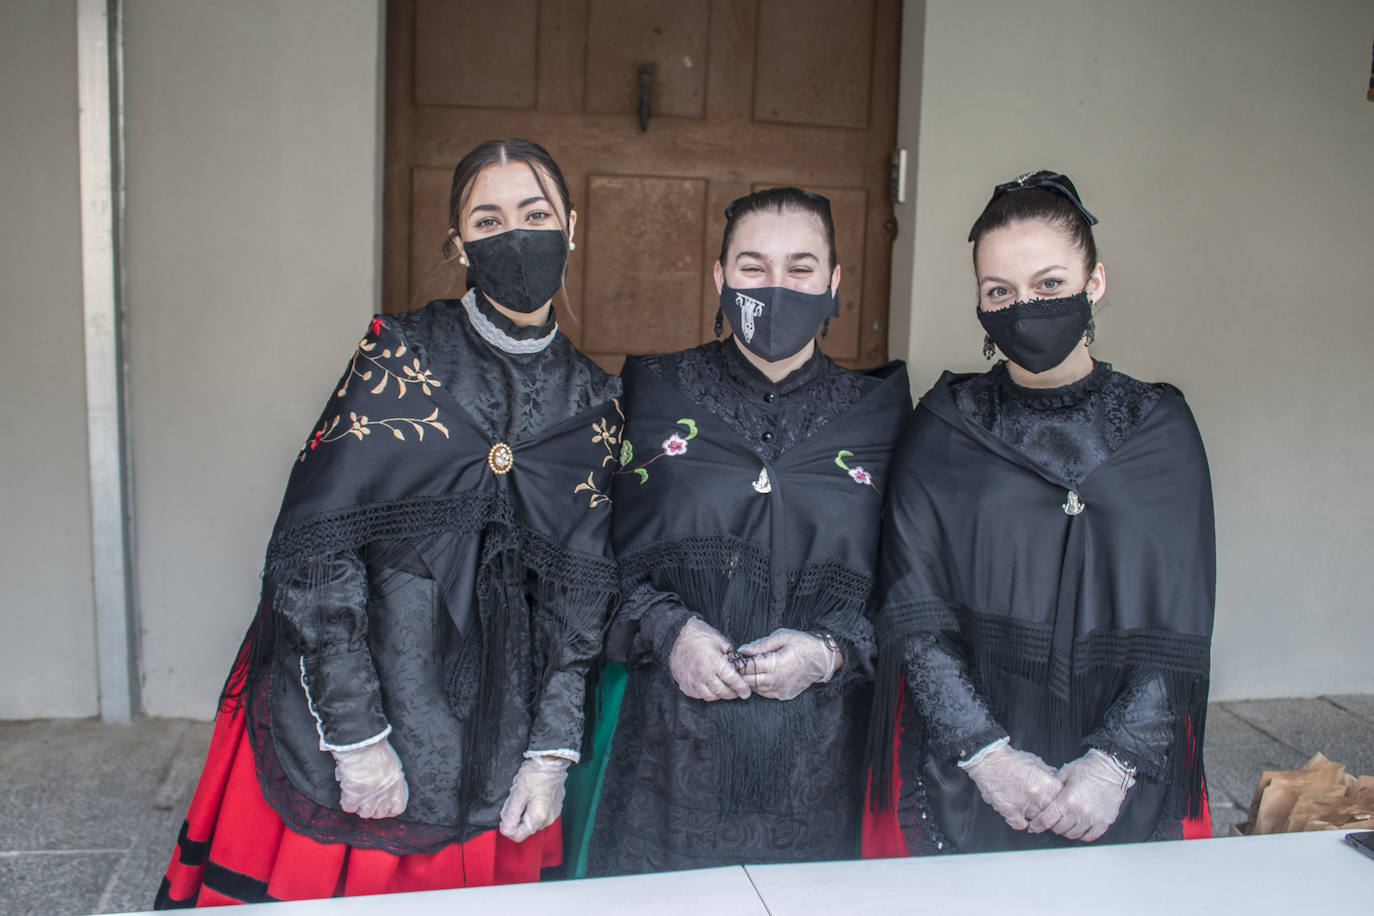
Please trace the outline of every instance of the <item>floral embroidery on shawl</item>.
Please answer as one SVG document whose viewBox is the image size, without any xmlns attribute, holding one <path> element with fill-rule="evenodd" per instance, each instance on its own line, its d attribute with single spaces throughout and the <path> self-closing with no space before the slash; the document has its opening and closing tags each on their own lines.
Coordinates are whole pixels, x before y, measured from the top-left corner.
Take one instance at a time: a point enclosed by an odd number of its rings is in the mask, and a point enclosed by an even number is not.
<svg viewBox="0 0 1374 916">
<path fill-rule="evenodd" d="M 336 400 L 345 397 L 354 381 L 371 382 L 375 376 L 381 376 L 368 392 L 371 396 L 380 396 L 394 383 L 397 399 L 403 398 L 411 385 L 418 385 L 426 397 L 443 384 L 413 356 L 409 364 L 401 361 L 408 351 L 404 343 L 378 350 L 381 333 L 387 326 L 380 318 L 374 317 L 369 326 L 368 335 L 360 340 L 335 396 Z M 352 410 L 348 411 L 348 423 L 344 424 L 342 409 L 329 420 L 324 420 L 302 447 L 297 460 L 302 463 L 309 454 L 320 446 L 333 443 L 351 435 L 361 442 L 378 427 L 385 428 L 398 440 L 408 441 L 405 433 L 407 429 L 414 433 L 417 441 L 422 441 L 426 428 L 436 430 L 448 439 L 448 428 L 438 419 L 440 410 L 436 407 L 426 416 L 394 416 L 375 418 Z"/>
</svg>

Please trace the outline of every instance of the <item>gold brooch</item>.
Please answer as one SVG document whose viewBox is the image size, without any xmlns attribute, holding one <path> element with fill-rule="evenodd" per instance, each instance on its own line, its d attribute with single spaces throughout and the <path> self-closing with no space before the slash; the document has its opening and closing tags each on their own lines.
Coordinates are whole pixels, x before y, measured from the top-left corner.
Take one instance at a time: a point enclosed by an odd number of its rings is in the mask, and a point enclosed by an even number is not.
<svg viewBox="0 0 1374 916">
<path fill-rule="evenodd" d="M 491 447 L 487 459 L 488 466 L 496 475 L 504 475 L 512 469 L 514 461 L 512 449 L 506 443 L 497 443 Z"/>
</svg>

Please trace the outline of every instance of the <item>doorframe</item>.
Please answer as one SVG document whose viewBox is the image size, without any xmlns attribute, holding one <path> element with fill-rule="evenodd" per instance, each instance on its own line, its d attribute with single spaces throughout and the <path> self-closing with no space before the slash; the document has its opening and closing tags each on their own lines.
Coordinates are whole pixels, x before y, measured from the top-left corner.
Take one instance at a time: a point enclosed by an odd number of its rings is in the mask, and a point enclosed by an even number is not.
<svg viewBox="0 0 1374 916">
<path fill-rule="evenodd" d="M 893 203 L 893 217 L 897 225 L 897 233 L 892 243 L 888 316 L 888 358 L 909 361 L 913 348 L 912 334 L 914 325 L 915 259 L 917 203 L 916 196 L 920 162 L 920 125 L 926 12 L 927 0 L 903 0 L 895 149 L 908 152 L 903 203 Z M 917 375 L 914 367 L 908 367 L 913 377 Z"/>
<path fill-rule="evenodd" d="M 140 711 L 139 630 L 134 592 L 130 506 L 132 502 L 125 384 L 121 343 L 125 268 L 123 253 L 124 222 L 123 0 L 77 0 L 78 149 L 81 225 L 81 254 L 93 594 L 95 618 L 98 706 L 102 722 L 127 722 Z"/>
</svg>

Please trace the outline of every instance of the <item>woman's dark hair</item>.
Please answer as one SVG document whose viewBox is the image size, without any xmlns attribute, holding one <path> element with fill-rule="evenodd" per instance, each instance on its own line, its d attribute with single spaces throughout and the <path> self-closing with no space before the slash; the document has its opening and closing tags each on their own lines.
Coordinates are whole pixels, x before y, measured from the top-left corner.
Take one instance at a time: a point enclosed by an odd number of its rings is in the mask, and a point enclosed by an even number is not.
<svg viewBox="0 0 1374 916">
<path fill-rule="evenodd" d="M 738 223 L 744 216 L 763 211 L 772 211 L 780 214 L 786 211 L 797 211 L 813 215 L 820 221 L 823 235 L 828 246 L 831 272 L 839 262 L 835 242 L 835 231 L 829 200 L 823 196 L 794 187 L 775 187 L 754 192 L 732 202 L 725 210 L 726 224 L 722 240 L 720 259 L 722 266 L 726 265 L 729 247 Z"/>
<path fill-rule="evenodd" d="M 1042 170 L 1026 174 L 998 186 L 970 231 L 969 240 L 974 243 L 973 254 L 975 265 L 979 241 L 989 232 L 1020 221 L 1044 220 L 1065 232 L 1083 254 L 1087 270 L 1091 273 L 1098 261 L 1098 254 L 1091 226 L 1098 221 L 1084 206 L 1072 181 L 1063 174 Z"/>
<path fill-rule="evenodd" d="M 460 224 L 461 209 L 467 198 L 472 182 L 483 169 L 493 165 L 521 162 L 529 167 L 544 197 L 552 200 L 543 177 L 546 173 L 552 180 L 563 209 L 561 220 L 564 224 L 561 232 L 567 237 L 567 215 L 572 209 L 571 197 L 563 174 L 549 153 L 541 145 L 529 140 L 512 138 L 503 140 L 489 140 L 474 148 L 456 165 L 451 186 L 449 205 L 449 226 L 461 235 Z M 444 257 L 451 257 L 455 249 L 451 236 L 446 236 L 443 246 Z"/>
</svg>

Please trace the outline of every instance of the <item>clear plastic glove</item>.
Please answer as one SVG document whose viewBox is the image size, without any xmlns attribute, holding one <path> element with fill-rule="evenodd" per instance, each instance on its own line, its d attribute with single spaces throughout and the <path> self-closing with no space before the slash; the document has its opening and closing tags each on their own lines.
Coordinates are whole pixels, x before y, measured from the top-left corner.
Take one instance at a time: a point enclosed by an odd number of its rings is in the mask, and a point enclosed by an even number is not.
<svg viewBox="0 0 1374 916">
<path fill-rule="evenodd" d="M 1013 830 L 1022 830 L 1054 800 L 1063 787 L 1058 772 L 1035 754 L 1010 747 L 1009 740 L 1004 738 L 980 752 L 968 761 L 959 764 L 975 783 L 984 801 L 1000 814 Z"/>
<path fill-rule="evenodd" d="M 558 818 L 565 798 L 565 780 L 571 760 L 542 754 L 525 760 L 513 780 L 510 793 L 501 811 L 499 829 L 502 834 L 517 842 L 521 842 L 550 825 Z"/>
<path fill-rule="evenodd" d="M 685 696 L 704 701 L 749 698 L 751 690 L 731 661 L 731 644 L 717 631 L 699 618 L 693 617 L 682 627 L 671 651 L 668 664 L 670 674 Z"/>
<path fill-rule="evenodd" d="M 1037 833 L 1049 830 L 1068 839 L 1092 842 L 1100 838 L 1116 820 L 1128 790 L 1134 785 L 1134 777 L 1108 754 L 1094 748 L 1060 768 L 1059 777 L 1063 782 L 1063 790 L 1029 825 L 1030 832 Z"/>
<path fill-rule="evenodd" d="M 387 739 L 361 748 L 331 751 L 336 763 L 335 775 L 340 787 L 340 805 L 343 810 L 363 818 L 383 818 L 397 816 L 404 812 L 408 801 L 408 789 L 401 762 Z"/>
<path fill-rule="evenodd" d="M 829 681 L 835 672 L 839 659 L 838 650 L 824 639 L 798 630 L 779 628 L 769 635 L 739 647 L 740 669 L 746 682 L 753 691 L 765 697 L 783 701 L 795 698 L 814 683 Z"/>
</svg>

